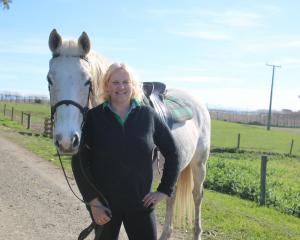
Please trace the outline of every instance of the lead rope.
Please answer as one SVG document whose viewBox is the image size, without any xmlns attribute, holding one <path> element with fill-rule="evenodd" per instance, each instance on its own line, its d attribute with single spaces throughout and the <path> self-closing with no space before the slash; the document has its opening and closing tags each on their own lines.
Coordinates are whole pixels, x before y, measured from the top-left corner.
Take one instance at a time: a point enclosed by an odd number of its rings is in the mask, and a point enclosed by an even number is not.
<svg viewBox="0 0 300 240">
<path fill-rule="evenodd" d="M 79 197 L 78 196 L 72 188 L 67 176 L 64 166 L 62 162 L 61 157 L 57 149 L 57 153 L 60 163 L 63 173 L 69 188 L 73 194 L 77 199 L 83 203 L 88 206 L 93 207 L 103 208 L 102 206 L 94 205 L 89 204 L 91 203 L 86 202 Z M 81 164 L 81 169 L 85 177 L 89 183 L 99 195 L 101 199 L 101 202 L 105 205 L 104 209 L 107 215 L 111 218 L 112 216 L 110 209 L 108 208 L 109 206 L 107 201 L 103 195 L 94 185 L 88 178 L 83 170 L 82 166 Z M 92 231 L 92 230 L 96 228 L 96 224 L 93 220 L 92 223 L 79 234 L 78 240 L 82 240 L 86 238 Z M 99 239 L 101 235 L 103 230 L 103 226 L 98 226 L 97 224 L 97 229 L 96 233 L 95 240 Z M 81 162 L 81 159 L 78 160 Z"/>
<path fill-rule="evenodd" d="M 69 187 L 69 188 L 73 194 L 77 199 L 83 203 L 88 204 L 79 197 L 78 196 L 74 191 L 71 186 L 68 180 L 67 173 L 66 175 L 65 169 L 62 162 L 61 157 L 57 149 L 57 153 L 60 163 L 64 176 Z"/>
</svg>

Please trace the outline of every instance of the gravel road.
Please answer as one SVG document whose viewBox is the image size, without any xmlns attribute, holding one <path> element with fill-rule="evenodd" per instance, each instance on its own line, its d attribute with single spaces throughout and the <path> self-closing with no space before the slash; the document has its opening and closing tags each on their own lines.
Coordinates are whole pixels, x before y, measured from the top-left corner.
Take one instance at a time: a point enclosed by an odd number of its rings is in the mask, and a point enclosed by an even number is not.
<svg viewBox="0 0 300 240">
<path fill-rule="evenodd" d="M 0 239 L 11 240 L 19 239 L 26 240 L 51 240 L 55 239 L 64 240 L 75 240 L 82 229 L 90 223 L 90 219 L 84 205 L 72 195 L 64 179 L 60 168 L 54 166 L 50 163 L 40 158 L 0 135 L 0 219 Z M 77 190 L 73 180 L 71 182 L 73 188 Z M 93 239 L 93 234 L 87 239 Z M 126 239 L 123 235 L 122 240 Z"/>
<path fill-rule="evenodd" d="M 72 195 L 63 176 L 61 169 L 42 159 L 15 143 L 9 140 L 0 132 L 0 240 L 13 240 L 17 239 L 28 240 L 51 240 L 55 239 L 62 240 L 75 240 L 82 229 L 90 224 L 90 218 L 83 204 Z M 183 234 L 176 232 L 170 240 L 186 239 Z M 123 228 L 121 229 L 119 240 L 128 240 Z M 70 180 L 73 189 L 78 192 L 75 182 Z M 161 233 L 161 226 L 158 224 L 158 233 Z M 94 235 L 92 233 L 87 240 L 93 239 Z"/>
</svg>

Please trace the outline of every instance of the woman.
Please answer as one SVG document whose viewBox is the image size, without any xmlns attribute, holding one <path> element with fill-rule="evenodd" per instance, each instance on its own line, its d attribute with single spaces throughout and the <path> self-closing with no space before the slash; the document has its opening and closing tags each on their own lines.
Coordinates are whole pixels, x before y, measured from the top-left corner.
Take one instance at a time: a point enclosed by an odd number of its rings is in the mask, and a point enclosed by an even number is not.
<svg viewBox="0 0 300 240">
<path fill-rule="evenodd" d="M 139 84 L 126 64 L 113 63 L 108 69 L 103 79 L 102 88 L 104 102 L 88 112 L 86 121 L 83 127 L 82 133 L 81 152 L 86 152 L 81 157 L 82 164 L 81 169 L 78 164 L 73 164 L 73 171 L 80 191 L 85 201 L 90 203 L 93 220 L 96 224 L 103 226 L 100 239 L 111 240 L 118 239 L 120 227 L 122 223 L 130 240 L 157 240 L 156 226 L 154 208 L 156 204 L 172 194 L 179 172 L 178 151 L 169 129 L 160 119 L 151 107 L 141 106 L 142 92 Z M 165 159 L 164 169 L 161 181 L 156 191 L 150 192 L 153 178 L 152 159 L 152 153 L 155 146 L 159 148 Z M 112 215 L 108 214 L 104 203 L 99 195 L 100 190 L 108 202 Z M 91 180 L 96 187 L 92 187 L 86 176 Z M 83 170 L 87 175 L 77 173 Z"/>
</svg>

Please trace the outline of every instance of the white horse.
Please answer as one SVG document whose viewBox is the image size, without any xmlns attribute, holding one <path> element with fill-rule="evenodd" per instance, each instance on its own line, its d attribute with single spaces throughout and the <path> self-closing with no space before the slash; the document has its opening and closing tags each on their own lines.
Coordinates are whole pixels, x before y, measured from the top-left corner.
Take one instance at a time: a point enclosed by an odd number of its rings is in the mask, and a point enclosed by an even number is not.
<svg viewBox="0 0 300 240">
<path fill-rule="evenodd" d="M 102 77 L 108 66 L 109 62 L 94 52 L 90 51 L 91 47 L 90 41 L 87 34 L 84 31 L 77 41 L 73 40 L 63 40 L 54 28 L 49 37 L 49 46 L 53 56 L 50 62 L 50 67 L 48 75 L 48 79 L 51 105 L 53 118 L 55 123 L 53 136 L 55 145 L 61 153 L 76 153 L 78 149 L 81 135 L 81 126 L 85 115 L 86 107 L 94 107 L 99 104 L 100 95 L 99 88 Z M 203 184 L 206 173 L 206 163 L 209 155 L 210 147 L 210 117 L 207 108 L 194 99 L 188 94 L 182 91 L 175 89 L 168 89 L 167 94 L 183 100 L 189 103 L 193 111 L 193 118 L 183 123 L 173 125 L 172 133 L 180 149 L 181 159 L 181 173 L 177 183 L 176 196 L 176 202 L 178 205 L 175 204 L 175 194 L 171 197 L 167 199 L 165 222 L 160 240 L 165 240 L 170 237 L 172 230 L 172 222 L 174 205 L 179 210 L 191 219 L 193 214 L 187 212 L 183 209 L 190 209 L 193 204 L 194 215 L 194 228 L 194 240 L 200 240 L 202 231 L 201 222 L 201 205 L 203 197 Z"/>
</svg>

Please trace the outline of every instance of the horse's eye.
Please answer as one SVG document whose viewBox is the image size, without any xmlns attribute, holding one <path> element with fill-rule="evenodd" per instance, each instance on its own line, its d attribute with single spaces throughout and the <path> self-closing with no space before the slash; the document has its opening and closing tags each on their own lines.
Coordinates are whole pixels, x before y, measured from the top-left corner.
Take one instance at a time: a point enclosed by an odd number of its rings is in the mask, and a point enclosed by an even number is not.
<svg viewBox="0 0 300 240">
<path fill-rule="evenodd" d="M 47 76 L 47 80 L 49 84 L 49 85 L 53 85 L 53 84 L 49 76 Z"/>
<path fill-rule="evenodd" d="M 84 85 L 85 86 L 91 85 L 91 79 L 90 79 L 86 81 Z"/>
</svg>

